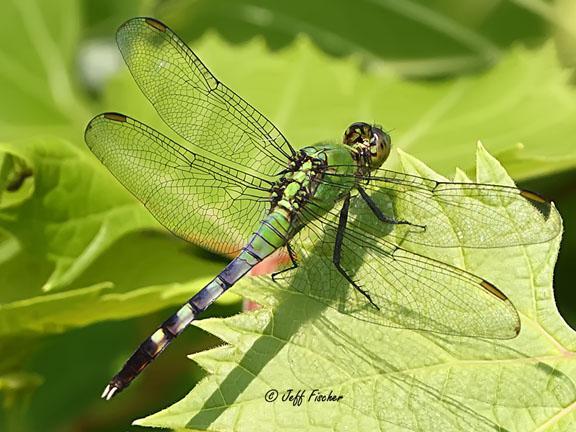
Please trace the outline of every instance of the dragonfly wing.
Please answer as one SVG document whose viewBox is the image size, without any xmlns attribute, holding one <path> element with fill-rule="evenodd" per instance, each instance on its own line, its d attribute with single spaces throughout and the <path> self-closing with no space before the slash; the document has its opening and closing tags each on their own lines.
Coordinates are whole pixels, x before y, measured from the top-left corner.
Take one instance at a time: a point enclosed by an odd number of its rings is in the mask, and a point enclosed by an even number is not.
<svg viewBox="0 0 576 432">
<path fill-rule="evenodd" d="M 286 168 L 288 158 L 294 154 L 294 150 L 279 130 L 262 114 L 216 78 L 185 43 L 170 29 L 158 21 L 148 18 L 134 18 L 122 25 L 117 32 L 117 42 L 123 56 L 135 80 L 167 125 L 182 137 L 206 151 L 260 173 L 272 175 Z"/>
<path fill-rule="evenodd" d="M 384 214 L 397 220 L 403 220 L 415 225 L 390 225 L 379 222 L 370 208 L 361 196 L 354 197 L 351 207 L 363 229 L 375 233 L 379 238 L 384 231 L 395 240 L 437 247 L 493 248 L 541 243 L 551 240 L 561 232 L 561 222 L 558 212 L 553 208 L 553 204 L 535 193 L 508 186 L 471 183 L 442 182 L 387 170 L 379 170 L 376 175 L 369 177 L 367 184 L 361 185 Z"/>
<path fill-rule="evenodd" d="M 349 275 L 363 290 L 367 291 L 379 309 L 370 304 L 366 298 L 346 281 L 335 269 L 332 259 L 337 230 L 338 212 L 334 210 L 326 215 L 312 221 L 291 241 L 298 251 L 304 283 L 294 283 L 295 287 L 306 294 L 344 313 L 360 319 L 392 327 L 416 329 L 454 335 L 500 339 L 513 338 L 519 333 L 520 322 L 515 308 L 503 293 L 487 281 L 466 271 L 403 249 L 392 243 L 365 232 L 354 221 L 350 221 L 344 235 L 340 262 Z"/>
<path fill-rule="evenodd" d="M 123 185 L 138 198 L 163 225 L 182 238 L 220 253 L 233 254 L 241 248 L 266 212 L 268 205 L 270 183 L 258 178 L 197 154 L 173 141 L 151 128 L 129 117 L 115 113 L 106 113 L 95 117 L 88 125 L 85 134 L 85 140 L 91 150 Z"/>
</svg>

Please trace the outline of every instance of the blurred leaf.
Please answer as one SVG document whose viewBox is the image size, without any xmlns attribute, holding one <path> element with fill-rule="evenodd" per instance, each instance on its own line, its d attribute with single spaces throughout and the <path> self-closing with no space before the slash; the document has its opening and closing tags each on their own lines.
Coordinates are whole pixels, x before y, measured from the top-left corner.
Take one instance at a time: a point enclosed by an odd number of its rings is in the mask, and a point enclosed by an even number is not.
<svg viewBox="0 0 576 432">
<path fill-rule="evenodd" d="M 112 319 L 124 319 L 149 313 L 172 304 L 182 303 L 190 297 L 192 292 L 199 290 L 211 279 L 199 278 L 188 284 L 179 284 L 155 286 L 150 286 L 125 293 L 113 291 L 111 283 L 103 283 L 95 286 L 59 293 L 51 294 L 0 305 L 0 336 L 15 333 L 28 332 L 49 334 L 62 332 L 71 328 L 88 325 L 100 321 Z"/>
<path fill-rule="evenodd" d="M 11 431 L 19 430 L 24 418 L 30 397 L 34 394 L 37 389 L 43 382 L 42 376 L 32 373 L 16 372 L 14 373 L 0 374 L 0 393 L 2 396 L 2 406 L 3 412 L 0 412 L 0 424 L 4 430 Z"/>
<path fill-rule="evenodd" d="M 33 251 L 22 250 L 16 238 L 12 238 L 12 240 L 6 243 L 10 254 L 7 258 L 0 266 L 0 284 L 3 288 L 0 292 L 0 304 L 4 304 L 19 300 L 37 296 L 42 292 L 41 288 L 54 270 L 54 264 L 45 256 L 36 255 Z M 10 245 L 15 245 L 13 250 L 10 250 Z M 29 270 L 34 268 L 34 272 Z"/>
<path fill-rule="evenodd" d="M 362 0 L 351 3 L 347 0 L 335 0 L 275 2 L 267 0 L 245 1 L 227 0 L 215 2 L 207 0 L 174 0 L 159 3 L 156 15 L 160 16 L 181 33 L 185 40 L 194 40 L 208 30 L 215 30 L 228 40 L 238 43 L 258 35 L 264 36 L 268 45 L 276 49 L 291 44 L 299 34 L 306 33 L 322 50 L 336 55 L 359 54 L 369 60 L 385 64 L 401 74 L 425 77 L 452 74 L 492 64 L 500 59 L 503 50 L 515 41 L 522 40 L 530 42 L 543 40 L 548 26 L 546 19 L 519 2 L 493 0 L 481 2 L 470 0 Z"/>
<path fill-rule="evenodd" d="M 559 211 L 563 216 L 564 232 L 561 249 L 555 269 L 554 276 L 555 291 L 554 296 L 560 312 L 572 328 L 576 328 L 576 292 L 574 288 L 573 267 L 576 260 L 576 168 L 556 175 L 536 179 L 522 183 L 522 187 L 531 190 L 536 190 L 545 196 L 552 197 Z"/>
<path fill-rule="evenodd" d="M 35 373 L 27 372 L 23 371 L 25 362 L 37 348 L 38 344 L 34 338 L 22 335 L 16 336 L 0 337 L 0 351 L 2 355 L 0 359 L 0 428 L 3 430 L 19 430 L 18 425 L 22 423 L 30 398 L 43 381 L 42 377 Z"/>
<path fill-rule="evenodd" d="M 195 50 L 215 75 L 257 107 L 277 125 L 297 148 L 329 139 L 337 141 L 345 128 L 354 121 L 374 121 L 391 129 L 395 145 L 416 155 L 444 174 L 451 173 L 457 164 L 468 172 L 474 171 L 470 148 L 481 139 L 489 151 L 501 158 L 514 177 L 520 179 L 548 174 L 576 166 L 576 150 L 571 139 L 576 133 L 576 93 L 566 82 L 567 77 L 558 64 L 551 46 L 535 51 L 515 49 L 497 67 L 485 74 L 435 83 L 415 83 L 387 75 L 360 73 L 354 60 L 338 60 L 325 56 L 303 39 L 279 54 L 270 54 L 259 41 L 233 48 L 215 37 L 206 37 Z M 134 116 L 166 131 L 126 72 L 111 84 L 105 99 L 105 108 Z M 398 164 L 393 158 L 388 166 Z"/>
<path fill-rule="evenodd" d="M 21 335 L 15 336 L 13 335 L 0 338 L 0 350 L 3 354 L 0 360 L 0 375 L 5 375 L 20 372 L 26 359 L 30 357 L 38 345 L 37 341 L 33 336 L 25 335 Z M 6 389 L 9 387 L 3 387 Z"/>
<path fill-rule="evenodd" d="M 84 20 L 83 32 L 93 37 L 96 36 L 112 39 L 113 34 L 122 22 L 136 16 L 150 14 L 147 11 L 146 5 L 154 2 L 139 0 L 125 0 L 121 2 L 113 0 L 100 0 L 96 2 L 89 0 L 81 0 Z"/>
<path fill-rule="evenodd" d="M 14 404 L 17 397 L 21 397 L 21 393 L 29 393 L 33 391 L 44 382 L 41 377 L 35 374 L 25 373 L 13 373 L 11 374 L 0 375 L 0 392 L 4 393 L 4 408 L 10 408 Z"/>
<path fill-rule="evenodd" d="M 159 226 L 85 149 L 81 135 L 89 118 L 101 110 L 86 108 L 77 65 L 80 36 L 113 38 L 114 28 L 131 15 L 161 15 L 188 40 L 214 30 L 232 42 L 259 38 L 246 47 L 231 46 L 210 36 L 198 44 L 200 54 L 219 77 L 276 121 L 299 147 L 329 138 L 337 140 L 348 123 L 360 119 L 375 120 L 395 129 L 394 140 L 447 174 L 456 164 L 472 171 L 471 150 L 462 148 L 481 138 L 517 178 L 527 178 L 574 167 L 574 148 L 569 140 L 574 132 L 574 91 L 568 87 L 550 48 L 533 51 L 517 49 L 509 55 L 504 51 L 517 40 L 533 46 L 545 39 L 548 24 L 557 26 L 557 41 L 566 60 L 573 43 L 568 12 L 559 13 L 563 26 L 550 13 L 549 2 L 528 0 L 474 2 L 470 0 L 384 0 L 297 2 L 177 0 L 163 1 L 9 0 L 0 7 L 0 281 L 0 385 L 4 393 L 16 381 L 26 395 L 39 382 L 36 375 L 16 375 L 47 335 L 105 320 L 131 318 L 184 300 L 222 267 L 220 260 L 164 235 L 152 236 L 141 230 Z M 32 431 L 17 419 L 34 419 L 36 430 L 88 429 L 91 423 L 83 424 L 82 403 L 107 422 L 103 424 L 126 423 L 123 406 L 110 417 L 88 394 L 111 366 L 100 366 L 79 333 L 77 340 L 57 349 L 62 361 L 54 353 L 53 381 L 45 384 L 45 396 L 33 411 L 16 416 L 13 426 Z M 104 98 L 106 109 L 144 116 L 153 126 L 163 127 L 126 73 L 113 82 Z M 413 381 L 398 377 L 399 401 L 414 384 L 423 401 L 447 417 L 460 410 L 460 405 L 440 406 L 433 396 L 440 386 L 423 380 L 416 364 Z M 452 75 L 502 61 L 497 71 L 467 79 L 415 84 L 377 73 L 382 69 L 419 77 Z M 556 391 L 557 400 L 540 402 L 553 412 L 571 391 L 563 380 L 564 364 L 553 372 L 541 366 L 549 382 L 542 395 Z M 73 370 L 79 373 L 92 370 L 91 380 L 80 380 L 74 388 L 60 382 L 62 366 L 69 372 L 68 349 L 91 358 Z M 402 345 L 401 332 L 388 332 L 377 341 L 376 354 L 393 361 L 394 353 L 415 344 Z M 125 335 L 101 333 L 94 341 L 119 352 Z M 305 31 L 319 48 L 330 54 L 358 56 L 344 61 L 328 57 L 297 37 Z M 37 407 L 55 411 L 51 425 L 46 427 Z M 362 343 L 353 324 L 341 327 L 346 337 Z M 378 385 L 393 375 L 378 377 L 391 367 L 385 363 L 371 378 Z M 296 296 L 295 307 L 316 311 L 318 306 Z M 473 412 L 462 425 L 486 425 Z M 253 292 L 253 296 L 276 295 L 276 286 Z M 269 316 L 265 310 L 254 315 L 263 329 Z M 25 141 L 21 138 L 48 133 L 58 137 Z M 285 368 L 286 380 L 307 369 Z M 306 340 L 303 345 L 321 353 L 323 346 Z M 491 392 L 472 396 L 474 408 Z M 533 398 L 539 387 L 516 390 Z M 255 337 L 251 329 L 244 337 L 242 349 Z M 237 366 L 226 359 L 213 370 Z M 334 361 L 337 366 L 349 366 L 348 357 Z M 260 353 L 253 350 L 246 358 L 262 360 Z M 527 273 L 517 271 L 516 279 L 525 283 Z M 233 400 L 238 386 L 225 395 L 226 400 Z M 541 299 L 526 299 L 527 310 Z M 424 363 L 432 354 L 428 348 L 420 358 Z M 68 290 L 42 293 L 40 287 Z M 455 384 L 449 375 L 447 398 Z M 367 388 L 368 380 L 359 382 L 359 392 Z M 263 47 L 286 48 L 276 54 Z M 358 64 L 374 74 L 360 74 Z M 298 313 L 288 313 L 298 327 Z M 381 395 L 385 409 L 391 396 Z M 140 403 L 127 412 L 143 411 Z M 99 345 L 100 359 L 109 358 Z M 335 408 L 328 404 L 318 416 Z M 487 389 L 476 382 L 468 387 Z M 325 375 L 312 368 L 308 374 Z M 496 405 L 486 402 L 486 411 Z"/>
<path fill-rule="evenodd" d="M 560 58 L 564 64 L 570 67 L 574 70 L 576 67 L 576 29 L 573 23 L 576 21 L 576 3 L 572 0 L 556 0 L 554 3 L 555 7 L 554 16 L 557 17 L 557 25 L 554 30 L 554 38 Z M 576 76 L 576 74 L 573 73 L 573 80 Z"/>
<path fill-rule="evenodd" d="M 170 305 L 182 303 L 207 283 L 222 266 L 214 257 L 190 253 L 182 248 L 183 242 L 175 241 L 170 235 L 134 234 L 119 240 L 95 260 L 73 284 L 68 291 L 38 295 L 28 291 L 27 285 L 33 284 L 25 277 L 26 269 L 38 267 L 38 263 L 32 263 L 20 254 L 11 260 L 15 270 L 10 271 L 9 262 L 0 267 L 0 274 L 8 273 L 2 280 L 2 286 L 17 289 L 22 297 L 27 294 L 27 298 L 3 300 L 0 306 L 0 337 L 25 334 L 34 335 L 52 334 L 106 320 L 123 319 L 144 315 Z M 235 296 L 230 295 L 227 301 L 236 301 Z"/>
<path fill-rule="evenodd" d="M 126 235 L 101 254 L 65 292 L 37 295 L 32 288 L 40 286 L 31 276 L 39 272 L 39 262 L 21 251 L 0 266 L 0 284 L 3 298 L 0 305 L 0 372 L 21 370 L 24 364 L 30 367 L 30 358 L 34 353 L 37 359 L 32 369 L 46 377 L 46 382 L 38 395 L 34 395 L 35 418 L 25 414 L 26 423 L 42 424 L 38 408 L 46 409 L 45 398 L 50 401 L 49 406 L 60 414 L 52 416 L 53 422 L 61 426 L 62 412 L 71 408 L 69 418 L 82 414 L 82 404 L 95 404 L 94 409 L 106 424 L 114 421 L 105 413 L 122 412 L 122 404 L 119 410 L 105 411 L 96 402 L 106 380 L 122 363 L 134 348 L 170 311 L 166 311 L 136 327 L 132 322 L 121 335 L 117 331 L 123 324 L 108 324 L 104 327 L 93 326 L 85 330 L 88 334 L 99 333 L 96 341 L 84 339 L 83 333 L 69 330 L 108 320 L 124 320 L 176 304 L 183 303 L 222 267 L 220 260 L 192 247 L 168 234 L 151 231 Z M 169 392 L 178 374 L 178 369 L 172 367 L 166 375 L 176 374 L 164 384 L 150 383 L 156 392 Z M 206 347 L 206 338 L 193 331 L 188 336 L 189 346 Z M 45 351 L 37 348 L 56 350 L 61 358 L 52 355 L 53 369 L 51 375 L 47 375 Z M 72 339 L 50 338 L 45 336 L 65 332 L 69 335 L 76 335 Z M 218 303 L 237 303 L 237 297 L 230 293 Z M 5 299 L 14 290 L 25 300 Z M 76 375 L 61 377 L 62 369 Z M 77 380 L 89 371 L 90 379 Z M 138 397 L 133 403 L 142 405 L 143 399 Z M 42 427 L 24 430 L 54 430 Z M 128 412 L 140 412 L 136 405 Z M 173 351 L 167 355 L 173 357 L 179 351 Z M 152 398 L 154 406 L 158 406 L 158 401 Z M 60 348 L 55 348 L 54 343 L 60 344 Z M 90 348 L 85 344 L 95 344 Z M 162 380 L 167 377 L 161 373 Z"/>
<path fill-rule="evenodd" d="M 48 290 L 66 285 L 85 270 L 92 261 L 116 240 L 128 232 L 148 227 L 157 227 L 151 216 L 85 151 L 78 150 L 66 141 L 46 138 L 30 140 L 19 144 L 0 144 L 0 152 L 19 158 L 33 177 L 34 193 L 20 205 L 4 208 L 0 212 L 0 227 L 15 236 L 23 249 L 39 257 L 46 258 L 55 266 L 49 278 L 44 284 L 43 289 Z"/>
<path fill-rule="evenodd" d="M 6 140 L 49 131 L 68 137 L 73 134 L 70 126 L 79 125 L 87 114 L 76 87 L 71 73 L 74 62 L 79 34 L 80 15 L 77 0 L 58 0 L 47 2 L 36 0 L 3 2 L 0 17 L 0 54 L 3 60 L 0 64 L 0 100 L 5 102 L 0 104 L 0 139 Z"/>
<path fill-rule="evenodd" d="M 548 430 L 568 430 L 576 424 L 576 419 L 569 407 L 576 401 L 575 370 L 576 337 L 558 315 L 553 299 L 552 275 L 560 241 L 559 237 L 548 243 L 495 250 L 441 249 L 430 255 L 488 278 L 508 294 L 521 313 L 522 331 L 516 339 L 505 341 L 457 337 L 383 327 L 342 315 L 285 285 L 271 284 L 268 279 L 246 280 L 237 289 L 265 306 L 262 310 L 229 318 L 197 321 L 198 326 L 218 336 L 231 345 L 192 355 L 194 359 L 211 374 L 180 402 L 135 424 L 146 426 L 206 430 L 265 430 L 308 429 L 314 424 L 315 430 L 458 431 L 508 430 L 513 431 Z M 511 180 L 497 161 L 479 147 L 477 182 L 510 184 Z M 414 159 L 403 155 L 403 167 L 407 172 L 418 175 L 430 175 L 429 169 Z M 306 391 L 300 408 L 280 399 L 289 389 Z M 321 402 L 309 399 L 314 389 L 325 395 L 331 393 L 344 396 L 340 402 Z M 279 390 L 279 398 L 273 402 L 265 402 L 265 393 L 271 389 Z M 510 229 L 524 229 L 515 225 L 511 214 Z M 298 272 L 306 272 L 304 264 Z"/>
</svg>

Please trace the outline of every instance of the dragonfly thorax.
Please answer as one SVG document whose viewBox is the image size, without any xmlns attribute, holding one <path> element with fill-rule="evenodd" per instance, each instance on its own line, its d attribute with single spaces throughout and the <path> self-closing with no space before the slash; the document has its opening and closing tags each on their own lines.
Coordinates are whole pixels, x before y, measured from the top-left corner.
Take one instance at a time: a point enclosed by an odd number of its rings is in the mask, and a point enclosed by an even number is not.
<svg viewBox="0 0 576 432">
<path fill-rule="evenodd" d="M 343 144 L 352 147 L 354 157 L 360 168 L 368 172 L 379 168 L 388 157 L 391 149 L 391 137 L 379 126 L 361 122 L 351 124 L 344 133 Z"/>
<path fill-rule="evenodd" d="M 317 185 L 317 181 L 322 175 L 325 170 L 327 165 L 325 160 L 310 155 L 303 151 L 299 151 L 291 161 L 287 169 L 281 172 L 282 177 L 278 181 L 272 188 L 271 199 L 271 210 L 277 209 L 281 209 L 290 215 L 296 211 L 300 210 L 315 192 Z"/>
</svg>

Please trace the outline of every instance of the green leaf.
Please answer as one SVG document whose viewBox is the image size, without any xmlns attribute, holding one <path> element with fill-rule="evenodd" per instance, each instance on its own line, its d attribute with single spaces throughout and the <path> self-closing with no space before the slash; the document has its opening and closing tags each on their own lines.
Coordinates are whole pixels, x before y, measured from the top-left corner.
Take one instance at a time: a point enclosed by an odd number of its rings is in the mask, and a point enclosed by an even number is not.
<svg viewBox="0 0 576 432">
<path fill-rule="evenodd" d="M 576 67 L 576 30 L 573 25 L 573 23 L 576 18 L 576 3 L 570 0 L 559 0 L 554 3 L 554 13 L 550 14 L 556 17 L 558 24 L 554 34 L 554 39 L 557 46 L 558 54 L 563 63 L 573 69 Z"/>
<path fill-rule="evenodd" d="M 10 405 L 14 402 L 12 400 L 17 392 L 30 392 L 36 389 L 43 381 L 41 377 L 35 374 L 21 373 L 13 373 L 11 374 L 0 375 L 0 392 L 9 393 L 14 393 L 9 396 L 4 396 L 8 399 L 4 402 L 6 405 Z"/>
<path fill-rule="evenodd" d="M 469 0 L 357 0 L 352 4 L 346 0 L 317 0 L 312 3 L 301 0 L 286 2 L 222 0 L 218 2 L 203 0 L 194 1 L 172 0 L 159 5 L 158 14 L 189 41 L 209 30 L 216 31 L 229 41 L 240 42 L 256 35 L 264 37 L 268 45 L 275 49 L 288 45 L 303 32 L 323 51 L 339 55 L 358 54 L 372 62 L 382 63 L 401 74 L 426 77 L 457 73 L 490 65 L 499 60 L 512 41 L 525 40 L 532 42 L 543 39 L 548 27 L 547 21 L 553 14 L 544 14 L 537 8 L 529 8 L 531 2 L 481 2 Z"/>
<path fill-rule="evenodd" d="M 27 332 L 42 334 L 60 333 L 71 328 L 84 326 L 100 321 L 114 319 L 126 319 L 131 317 L 144 315 L 164 307 L 185 302 L 193 292 L 202 288 L 212 278 L 199 278 L 188 284 L 180 284 L 149 286 L 128 292 L 115 292 L 111 283 L 103 283 L 93 286 L 60 293 L 49 294 L 0 305 L 0 337 L 9 334 Z M 89 306 L 89 311 L 85 310 Z"/>
<path fill-rule="evenodd" d="M 18 144 L 0 144 L 5 163 L 0 227 L 11 235 L 0 244 L 0 281 L 3 288 L 0 309 L 0 337 L 25 333 L 34 335 L 56 333 L 108 319 L 123 319 L 148 313 L 173 304 L 181 303 L 206 284 L 222 265 L 215 257 L 197 251 L 170 236 L 126 235 L 147 229 L 158 229 L 159 225 L 150 215 L 105 169 L 88 151 L 77 149 L 66 141 L 50 138 L 23 141 Z M 42 294 L 40 287 L 47 291 L 53 288 L 67 288 L 65 292 L 54 294 Z"/>
<path fill-rule="evenodd" d="M 0 18 L 0 55 L 3 60 L 0 64 L 0 90 L 1 100 L 5 103 L 0 103 L 0 140 L 13 139 L 38 133 L 52 132 L 68 137 L 80 137 L 80 132 L 74 133 L 73 126 L 79 126 L 88 115 L 75 83 L 72 72 L 74 65 L 80 28 L 80 15 L 79 2 L 72 0 L 56 0 L 49 3 L 36 0 L 3 2 Z"/>
<path fill-rule="evenodd" d="M 38 257 L 47 258 L 55 267 L 42 287 L 45 291 L 68 284 L 86 269 L 89 264 L 119 238 L 129 232 L 158 226 L 153 219 L 104 169 L 87 151 L 81 150 L 63 140 L 47 138 L 30 140 L 18 144 L 0 144 L 0 153 L 16 158 L 32 179 L 23 181 L 33 181 L 33 194 L 19 204 L 0 210 L 0 227 L 17 238 L 22 248 Z"/>
<path fill-rule="evenodd" d="M 167 234 L 148 231 L 125 236 L 100 255 L 66 291 L 39 294 L 39 281 L 45 273 L 45 263 L 38 257 L 31 256 L 19 249 L 10 253 L 12 242 L 8 242 L 5 262 L 0 263 L 0 285 L 3 289 L 0 307 L 0 375 L 22 370 L 23 364 L 46 377 L 46 383 L 35 398 L 31 409 L 28 403 L 23 406 L 37 412 L 45 397 L 53 399 L 54 391 L 75 393 L 82 387 L 85 397 L 75 398 L 71 413 L 78 412 L 84 404 L 97 398 L 105 382 L 136 345 L 140 336 L 128 337 L 134 330 L 133 324 L 122 336 L 110 330 L 123 327 L 118 324 L 69 332 L 73 329 L 108 320 L 122 320 L 147 314 L 174 304 L 181 304 L 204 285 L 222 266 L 221 261 Z M 91 339 L 97 345 L 104 340 L 109 348 L 92 348 L 100 353 L 95 357 L 84 349 L 87 343 L 83 335 L 96 332 L 101 335 Z M 73 373 L 74 378 L 61 376 L 63 360 L 65 364 L 76 361 L 80 362 Z M 57 344 L 65 350 L 74 350 L 77 360 L 70 360 L 68 355 L 58 361 Z M 100 371 L 88 380 L 82 380 L 80 387 L 74 387 L 78 382 L 77 378 L 88 370 Z M 67 397 L 59 397 L 51 407 L 59 411 L 62 404 L 66 405 Z M 237 303 L 237 297 L 231 293 L 219 303 Z M 48 337 L 65 331 L 70 333 L 67 339 Z M 201 345 L 206 343 L 205 337 L 191 343 Z M 61 416 L 56 416 L 54 423 L 61 423 Z M 50 359 L 43 358 L 47 352 L 52 352 Z M 52 375 L 46 362 L 53 364 Z M 13 397 L 5 386 L 6 397 Z M 155 324 L 149 320 L 149 332 Z M 23 418 L 31 418 L 28 412 Z"/>
<path fill-rule="evenodd" d="M 435 169 L 447 176 L 456 164 L 469 173 L 475 168 L 471 150 L 478 140 L 482 140 L 488 150 L 501 159 L 514 178 L 523 179 L 552 173 L 576 167 L 576 150 L 570 138 L 576 134 L 576 93 L 567 83 L 567 73 L 560 68 L 551 45 L 535 51 L 518 48 L 510 52 L 497 67 L 484 74 L 438 82 L 410 82 L 388 74 L 361 73 L 354 59 L 335 59 L 322 54 L 305 39 L 300 38 L 293 46 L 276 54 L 269 53 L 261 41 L 254 41 L 241 47 L 231 47 L 216 37 L 206 37 L 195 47 L 195 51 L 215 75 L 269 117 L 297 148 L 327 140 L 339 141 L 342 133 L 349 124 L 356 121 L 376 122 L 391 130 L 394 145 L 424 160 Z M 132 81 L 131 77 L 126 73 L 112 83 L 107 93 L 105 108 L 133 116 L 166 131 Z M 393 158 L 386 166 L 393 167 L 399 162 Z"/>
<path fill-rule="evenodd" d="M 26 404 L 30 400 L 30 395 L 34 393 L 43 382 L 43 378 L 37 374 L 21 372 L 15 372 L 11 373 L 0 373 L 0 393 L 2 396 L 2 408 L 8 412 L 6 421 L 2 422 L 13 426 L 6 426 L 7 430 L 13 430 L 14 426 L 21 421 L 20 416 L 24 413 Z"/>
<path fill-rule="evenodd" d="M 482 431 L 497 430 L 518 431 L 569 430 L 576 425 L 576 417 L 570 408 L 576 401 L 575 362 L 576 337 L 559 316 L 553 299 L 552 278 L 560 241 L 560 235 L 548 243 L 499 249 L 428 249 L 428 255 L 490 279 L 508 295 L 520 313 L 523 328 L 517 338 L 505 341 L 450 336 L 384 327 L 358 320 L 325 306 L 281 283 L 274 284 L 263 278 L 243 281 L 236 290 L 263 304 L 263 309 L 225 319 L 198 320 L 197 325 L 221 338 L 230 345 L 191 356 L 211 374 L 181 401 L 158 413 L 136 422 L 144 426 L 206 430 L 299 430 Z M 477 182 L 509 184 L 513 183 L 500 164 L 479 145 L 477 156 Z M 438 176 L 419 161 L 403 153 L 400 158 L 404 169 L 410 174 Z M 295 407 L 280 399 L 289 389 L 306 391 L 302 405 Z M 323 394 L 333 393 L 344 397 L 338 402 L 320 402 L 308 399 L 315 388 Z M 281 395 L 273 402 L 265 402 L 265 393 L 277 389 Z M 510 229 L 530 229 L 516 226 L 511 214 Z M 458 172 L 458 181 L 466 181 L 464 173 Z M 304 264 L 298 272 L 306 271 Z"/>
<path fill-rule="evenodd" d="M 147 233 L 130 235 L 117 242 L 86 269 L 68 291 L 37 294 L 33 291 L 35 281 L 28 275 L 30 268 L 40 269 L 42 265 L 38 258 L 21 252 L 0 266 L 0 271 L 2 286 L 6 287 L 0 307 L 0 338 L 25 335 L 34 336 L 59 333 L 105 320 L 124 319 L 143 315 L 174 304 L 181 304 L 206 284 L 221 267 L 221 263 L 213 257 L 190 253 L 190 249 L 183 249 L 183 242 L 175 241 L 171 236 Z M 223 302 L 236 301 L 236 296 L 230 295 Z"/>
</svg>

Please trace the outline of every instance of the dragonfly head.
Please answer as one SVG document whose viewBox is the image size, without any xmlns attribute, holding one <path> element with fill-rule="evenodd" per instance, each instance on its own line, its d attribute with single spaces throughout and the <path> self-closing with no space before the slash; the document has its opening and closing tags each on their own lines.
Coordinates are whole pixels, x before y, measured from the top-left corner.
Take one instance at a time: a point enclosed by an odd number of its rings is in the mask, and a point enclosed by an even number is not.
<svg viewBox="0 0 576 432">
<path fill-rule="evenodd" d="M 357 122 L 348 127 L 344 134 L 343 143 L 353 148 L 360 158 L 364 159 L 371 170 L 378 169 L 389 156 L 391 149 L 391 139 L 389 135 L 383 131 L 382 127 L 377 125 L 372 125 L 362 122 Z"/>
</svg>

